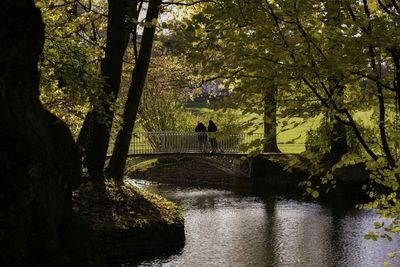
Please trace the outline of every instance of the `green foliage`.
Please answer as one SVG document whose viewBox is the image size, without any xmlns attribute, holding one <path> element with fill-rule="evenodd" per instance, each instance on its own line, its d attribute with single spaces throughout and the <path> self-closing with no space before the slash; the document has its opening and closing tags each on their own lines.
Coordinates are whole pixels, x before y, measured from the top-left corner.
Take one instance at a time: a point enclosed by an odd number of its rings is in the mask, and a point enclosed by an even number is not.
<svg viewBox="0 0 400 267">
<path fill-rule="evenodd" d="M 216 109 L 212 108 L 195 109 L 186 107 L 193 97 L 193 90 L 190 85 L 196 83 L 197 75 L 191 71 L 190 65 L 185 58 L 178 54 L 168 46 L 169 39 L 164 40 L 163 37 L 159 37 L 160 41 L 156 43 L 156 48 L 153 54 L 151 63 L 139 109 L 139 119 L 140 127 L 147 131 L 193 131 L 199 120 L 206 124 L 210 119 L 216 122 L 218 126 L 219 132 L 230 133 L 239 133 L 242 128 L 239 114 L 235 110 L 229 109 Z"/>
<path fill-rule="evenodd" d="M 38 0 L 37 5 L 41 7 L 43 20 L 46 25 L 44 50 L 39 67 L 41 74 L 40 88 L 41 92 L 41 100 L 44 106 L 68 124 L 73 134 L 77 135 L 90 104 L 100 99 L 100 89 L 103 85 L 104 81 L 99 74 L 99 68 L 100 60 L 103 54 L 103 40 L 99 35 L 93 36 L 87 32 L 100 32 L 104 27 L 104 18 L 98 13 L 99 9 L 86 10 L 74 3 L 57 7 L 57 3 L 53 1 Z M 80 3 L 89 5 L 86 0 Z"/>
<path fill-rule="evenodd" d="M 314 177 L 302 183 L 307 193 L 316 198 L 323 192 L 336 187 L 335 170 L 362 162 L 370 173 L 369 182 L 362 187 L 371 198 L 371 202 L 359 207 L 375 209 L 387 223 L 375 225 L 377 231 L 366 234 L 367 239 L 390 238 L 387 233 L 400 234 L 400 208 L 397 194 L 400 178 L 400 162 L 397 157 L 400 138 L 398 134 L 398 109 L 400 41 L 399 11 L 387 1 L 315 1 L 277 0 L 273 1 L 215 0 L 190 7 L 181 13 L 179 21 L 175 20 L 164 26 L 169 29 L 172 36 L 169 41 L 158 45 L 154 54 L 139 113 L 141 128 L 148 130 L 171 130 L 192 131 L 198 120 L 205 122 L 212 118 L 217 124 L 220 132 L 258 132 L 264 121 L 271 122 L 273 118 L 259 119 L 265 115 L 265 97 L 272 94 L 279 107 L 273 112 L 280 117 L 279 131 L 286 133 L 303 122 L 327 113 L 331 122 L 325 121 L 317 130 L 308 132 L 307 145 L 325 149 L 309 149 L 308 156 L 311 160 Z M 104 24 L 101 13 L 105 8 L 97 1 L 98 7 L 89 9 L 77 9 L 74 1 L 62 7 L 54 7 L 59 2 L 39 0 L 47 27 L 45 49 L 40 67 L 43 75 L 41 82 L 42 99 L 46 106 L 69 123 L 76 134 L 79 128 L 79 122 L 91 103 L 108 97 L 97 93 L 103 82 L 98 77 L 98 69 L 103 47 L 101 34 L 91 34 L 102 31 Z M 194 112 L 183 105 L 194 95 L 183 88 L 196 89 L 202 81 L 218 81 L 226 97 L 212 110 L 204 109 L 200 112 Z M 351 150 L 336 162 L 325 164 L 322 159 L 330 144 L 331 129 L 340 122 L 345 125 Z M 284 141 L 305 139 L 300 135 L 294 135 Z M 261 143 L 256 141 L 251 145 L 258 149 Z M 79 1 L 87 6 L 89 2 Z"/>
<path fill-rule="evenodd" d="M 186 86 L 189 84 L 185 61 L 178 58 L 165 51 L 160 47 L 153 55 L 139 109 L 139 122 L 145 131 L 189 131 L 193 130 L 196 123 L 196 117 L 184 109 L 184 104 L 190 97 Z"/>
<path fill-rule="evenodd" d="M 325 116 L 322 122 L 319 126 L 318 128 L 307 131 L 306 142 L 305 141 L 306 152 L 311 153 L 315 153 L 323 155 L 324 154 L 329 152 L 330 150 L 330 134 L 331 132 L 326 118 Z M 319 143 L 314 141 L 319 140 Z"/>
<path fill-rule="evenodd" d="M 243 110 L 243 114 L 262 114 L 261 98 L 263 90 L 274 84 L 278 86 L 278 105 L 283 117 L 313 117 L 326 112 L 334 119 L 346 125 L 351 146 L 350 152 L 342 156 L 338 163 L 322 164 L 322 155 L 326 150 L 310 151 L 309 155 L 314 165 L 314 174 L 318 173 L 323 178 L 302 182 L 309 194 L 317 197 L 323 186 L 328 189 L 336 187 L 336 180 L 333 174 L 335 169 L 363 162 L 371 173 L 369 184 L 364 186 L 372 202 L 361 207 L 376 209 L 382 217 L 392 221 L 393 227 L 383 227 L 378 229 L 399 234 L 400 208 L 397 199 L 400 176 L 398 172 L 399 161 L 397 157 L 399 142 L 397 109 L 394 104 L 399 88 L 399 74 L 400 38 L 399 11 L 387 1 L 241 1 L 218 0 L 193 9 L 192 13 L 180 24 L 176 32 L 182 37 L 183 46 L 201 74 L 220 79 L 231 96 L 225 105 Z M 332 127 L 336 121 L 308 134 L 307 144 L 317 147 L 329 147 L 328 139 Z M 365 237 L 374 240 L 380 237 L 389 238 L 384 234 L 371 233 Z M 369 116 L 356 117 L 361 112 Z"/>
</svg>

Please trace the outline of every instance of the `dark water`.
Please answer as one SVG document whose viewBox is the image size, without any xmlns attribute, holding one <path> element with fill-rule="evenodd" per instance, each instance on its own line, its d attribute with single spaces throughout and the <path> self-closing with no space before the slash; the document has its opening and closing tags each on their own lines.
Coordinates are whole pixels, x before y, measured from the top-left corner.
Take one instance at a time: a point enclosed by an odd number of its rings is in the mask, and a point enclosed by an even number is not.
<svg viewBox="0 0 400 267">
<path fill-rule="evenodd" d="M 257 196 L 224 190 L 181 187 L 174 185 L 157 184 L 140 181 L 136 181 L 140 186 L 157 193 L 180 204 L 184 210 L 185 222 L 186 244 L 179 254 L 161 258 L 157 258 L 140 263 L 139 266 L 302 266 L 306 267 L 337 266 L 372 266 L 383 266 L 383 261 L 388 258 L 386 253 L 396 251 L 400 246 L 400 240 L 390 242 L 386 240 L 370 241 L 364 239 L 363 235 L 373 228 L 373 222 L 378 218 L 373 212 L 355 209 L 351 203 L 320 204 L 315 202 L 302 201 L 276 196 Z"/>
</svg>

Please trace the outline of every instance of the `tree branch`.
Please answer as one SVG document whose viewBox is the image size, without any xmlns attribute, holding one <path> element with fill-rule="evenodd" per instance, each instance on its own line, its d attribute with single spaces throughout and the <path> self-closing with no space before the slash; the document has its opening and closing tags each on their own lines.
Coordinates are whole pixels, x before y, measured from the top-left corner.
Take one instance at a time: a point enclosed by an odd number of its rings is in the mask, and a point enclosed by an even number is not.
<svg viewBox="0 0 400 267">
<path fill-rule="evenodd" d="M 365 74 L 362 73 L 358 71 L 354 71 L 349 73 L 360 76 L 364 78 L 366 78 L 378 84 L 384 88 L 394 92 L 395 91 L 396 91 L 395 89 L 385 84 L 380 81 L 375 77 Z"/>
<path fill-rule="evenodd" d="M 352 128 L 357 138 L 364 149 L 371 157 L 372 159 L 377 160 L 378 158 L 376 154 L 372 151 L 362 136 L 358 128 L 351 115 L 347 109 L 340 109 L 335 105 L 333 105 L 334 109 L 339 113 L 343 114 L 347 117 L 348 121 L 344 121 L 346 126 L 347 125 Z M 317 90 L 307 79 L 303 78 L 304 83 L 305 83 L 318 98 L 323 104 L 323 105 L 329 109 L 330 109 L 330 105 L 324 100 L 318 92 Z M 340 122 L 344 120 L 339 120 L 339 122 Z M 331 103 L 335 103 L 333 102 L 331 101 Z"/>
</svg>

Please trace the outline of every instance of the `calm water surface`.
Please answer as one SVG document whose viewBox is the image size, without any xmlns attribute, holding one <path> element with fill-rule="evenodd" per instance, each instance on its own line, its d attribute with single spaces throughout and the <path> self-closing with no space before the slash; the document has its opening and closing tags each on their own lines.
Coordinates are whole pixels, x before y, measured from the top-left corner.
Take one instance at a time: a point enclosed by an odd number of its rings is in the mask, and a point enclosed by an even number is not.
<svg viewBox="0 0 400 267">
<path fill-rule="evenodd" d="M 394 251 L 400 247 L 400 240 L 390 242 L 386 240 L 372 241 L 365 240 L 363 236 L 366 232 L 373 229 L 372 223 L 378 218 L 373 212 L 354 209 L 353 204 L 345 203 L 324 204 L 296 200 L 277 196 L 257 196 L 249 194 L 237 193 L 226 190 L 186 187 L 137 181 L 133 181 L 135 184 L 157 193 L 181 205 L 184 210 L 186 242 L 184 247 L 179 254 L 161 258 L 157 258 L 140 263 L 138 266 L 302 266 L 306 267 L 339 266 L 353 267 L 364 266 L 382 266 L 388 252 Z"/>
</svg>

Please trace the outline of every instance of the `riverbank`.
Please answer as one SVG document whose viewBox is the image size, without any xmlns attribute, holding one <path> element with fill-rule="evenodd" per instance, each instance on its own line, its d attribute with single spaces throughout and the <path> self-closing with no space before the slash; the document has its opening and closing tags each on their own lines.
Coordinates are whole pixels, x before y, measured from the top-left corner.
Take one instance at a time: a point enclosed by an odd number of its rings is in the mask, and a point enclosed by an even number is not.
<svg viewBox="0 0 400 267">
<path fill-rule="evenodd" d="M 194 186 L 202 186 L 220 188 L 243 189 L 250 190 L 257 193 L 276 193 L 303 196 L 307 191 L 306 185 L 310 183 L 316 187 L 320 199 L 349 196 L 365 197 L 365 193 L 361 187 L 368 182 L 369 173 L 365 170 L 365 166 L 361 164 L 352 165 L 336 169 L 333 173 L 333 178 L 330 184 L 322 183 L 321 178 L 329 168 L 321 169 L 320 174 L 312 174 L 312 164 L 303 154 L 266 154 L 243 160 L 238 160 L 242 163 L 234 163 L 237 165 L 248 166 L 248 176 L 241 176 L 239 172 L 234 172 L 225 167 L 221 167 L 217 161 L 212 165 L 212 159 L 207 161 L 199 157 L 184 158 L 177 160 L 172 157 L 168 157 L 164 156 L 159 158 L 137 160 L 131 162 L 127 170 L 127 175 L 133 178 L 166 183 L 183 184 Z"/>
<path fill-rule="evenodd" d="M 88 221 L 91 225 L 93 229 L 100 248 L 109 265 L 113 265 L 115 263 L 136 262 L 148 256 L 160 255 L 164 253 L 177 251 L 183 247 L 185 238 L 184 231 L 184 221 L 181 209 L 173 203 L 161 197 L 134 186 L 128 183 L 120 184 L 107 180 L 105 183 L 105 188 L 103 192 L 94 189 L 91 183 L 83 184 L 73 195 L 73 208 L 78 215 Z"/>
</svg>

